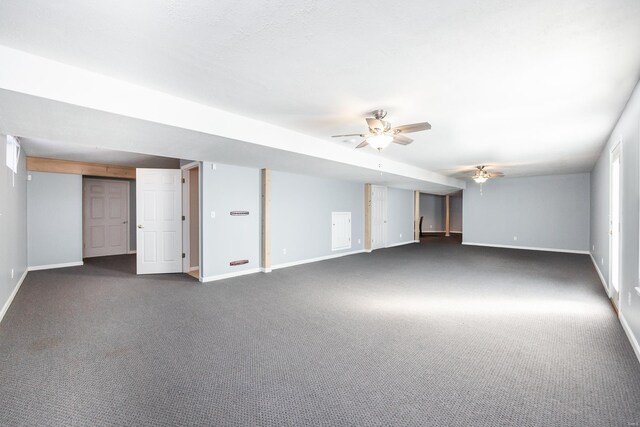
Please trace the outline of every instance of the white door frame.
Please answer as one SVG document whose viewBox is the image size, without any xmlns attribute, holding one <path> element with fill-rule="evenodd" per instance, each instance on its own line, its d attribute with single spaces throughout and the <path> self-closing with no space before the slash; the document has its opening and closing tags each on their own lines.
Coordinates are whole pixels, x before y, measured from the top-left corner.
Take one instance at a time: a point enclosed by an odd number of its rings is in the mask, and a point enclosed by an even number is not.
<svg viewBox="0 0 640 427">
<path fill-rule="evenodd" d="M 191 219 L 190 204 L 190 171 L 195 168 L 198 168 L 198 176 L 201 177 L 201 168 L 200 162 L 191 162 L 181 167 L 183 183 L 182 200 L 182 212 L 185 219 L 183 221 L 183 237 L 182 246 L 185 256 L 183 259 L 183 273 L 190 273 L 191 269 L 190 236 L 190 223 Z M 199 215 L 198 239 L 199 256 L 198 265 L 199 267 L 198 278 L 202 282 L 202 251 L 201 232 L 202 226 L 201 215 Z M 198 186 L 198 208 L 200 212 L 202 211 L 201 188 L 199 181 Z"/>
<path fill-rule="evenodd" d="M 622 251 L 621 238 L 622 208 L 622 144 L 620 138 L 610 151 L 609 162 L 609 273 L 608 290 L 609 296 L 616 306 L 616 309 L 619 305 L 620 292 L 621 284 L 621 265 Z M 614 230 L 612 229 L 613 213 L 613 163 L 617 156 L 619 164 L 618 173 L 618 231 L 617 266 L 614 266 L 613 253 L 613 236 Z M 613 280 L 614 268 L 617 268 L 618 290 L 613 286 Z"/>
<path fill-rule="evenodd" d="M 126 190 L 127 226 L 126 233 L 126 250 L 125 254 L 130 254 L 131 252 L 130 236 L 131 224 L 131 209 L 130 202 L 131 180 L 125 179 L 110 179 L 87 177 L 83 177 L 82 182 L 82 207 L 83 211 L 82 220 L 83 221 L 82 228 L 83 250 L 82 258 L 85 258 L 86 231 L 84 219 L 85 207 L 85 199 L 84 186 L 86 181 L 96 181 L 109 182 L 118 181 L 127 183 Z"/>
</svg>

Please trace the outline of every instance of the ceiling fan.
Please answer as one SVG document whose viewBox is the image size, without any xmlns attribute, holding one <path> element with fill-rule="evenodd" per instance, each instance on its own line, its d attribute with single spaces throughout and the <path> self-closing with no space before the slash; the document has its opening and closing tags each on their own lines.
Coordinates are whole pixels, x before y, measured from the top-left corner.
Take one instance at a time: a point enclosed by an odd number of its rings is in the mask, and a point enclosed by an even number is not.
<svg viewBox="0 0 640 427">
<path fill-rule="evenodd" d="M 488 166 L 483 165 L 479 166 L 476 166 L 474 170 L 468 172 L 468 176 L 472 178 L 476 183 L 481 184 L 492 178 L 499 178 L 504 176 L 504 173 L 496 171 L 489 171 L 485 169 Z"/>
<path fill-rule="evenodd" d="M 413 139 L 407 137 L 403 134 L 422 131 L 431 129 L 431 125 L 426 122 L 410 124 L 394 127 L 391 126 L 390 122 L 384 120 L 387 114 L 385 110 L 379 109 L 372 112 L 373 116 L 365 119 L 367 123 L 369 132 L 365 133 L 361 133 L 338 135 L 331 136 L 334 138 L 341 137 L 351 137 L 358 136 L 366 139 L 354 148 L 358 149 L 368 145 L 379 151 L 381 151 L 392 143 L 403 145 L 407 145 L 413 142 Z"/>
</svg>

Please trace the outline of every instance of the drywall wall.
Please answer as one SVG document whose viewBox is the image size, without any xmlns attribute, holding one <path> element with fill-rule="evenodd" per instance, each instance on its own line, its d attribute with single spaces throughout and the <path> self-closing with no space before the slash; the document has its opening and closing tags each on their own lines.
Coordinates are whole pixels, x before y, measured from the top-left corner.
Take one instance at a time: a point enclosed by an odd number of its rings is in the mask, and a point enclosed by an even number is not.
<svg viewBox="0 0 640 427">
<path fill-rule="evenodd" d="M 462 226 L 463 192 L 459 192 L 450 196 L 450 232 L 462 232 Z"/>
<path fill-rule="evenodd" d="M 201 275 L 205 281 L 249 271 L 258 271 L 260 263 L 260 170 L 208 162 L 202 162 L 201 185 L 202 214 L 201 218 L 202 256 Z M 249 216 L 231 216 L 230 211 L 249 211 Z M 248 260 L 247 264 L 230 266 L 231 261 Z"/>
<path fill-rule="evenodd" d="M 272 171 L 271 180 L 271 218 L 272 266 L 276 267 L 280 265 L 334 255 L 363 249 L 364 227 L 364 184 L 338 180 Z M 351 212 L 352 248 L 339 251 L 331 251 L 331 212 Z"/>
<path fill-rule="evenodd" d="M 0 319 L 1 321 L 27 269 L 27 222 L 26 218 L 27 200 L 26 163 L 24 152 L 20 155 L 17 174 L 14 175 L 13 171 L 6 166 L 6 135 L 0 134 L 0 280 Z"/>
<path fill-rule="evenodd" d="M 35 267 L 82 262 L 82 175 L 35 172 L 30 172 L 31 179 L 27 186 L 27 218 L 28 240 L 28 267 Z"/>
<path fill-rule="evenodd" d="M 577 174 L 495 179 L 484 184 L 482 196 L 478 184 L 471 184 L 464 194 L 463 201 L 463 238 L 465 243 L 504 245 L 574 251 L 588 251 L 589 244 L 590 173 Z"/>
<path fill-rule="evenodd" d="M 611 134 L 591 174 L 591 252 L 606 282 L 609 283 L 609 156 L 612 149 L 619 143 L 621 144 L 621 187 L 622 191 L 621 204 L 621 283 L 619 309 L 627 327 L 627 331 L 636 341 L 640 339 L 640 290 L 635 290 L 639 285 L 639 220 L 639 187 L 640 92 L 640 84 L 635 89 Z M 636 347 L 638 354 L 640 359 L 640 348 Z"/>
<path fill-rule="evenodd" d="M 412 242 L 414 239 L 413 230 L 414 232 L 414 191 L 392 188 L 388 188 L 388 196 L 387 217 L 388 221 L 387 228 L 387 246 L 393 246 L 401 243 Z"/>
<path fill-rule="evenodd" d="M 440 232 L 445 230 L 445 216 L 446 214 L 445 197 L 443 196 L 420 193 L 420 216 L 423 217 L 422 232 Z"/>
</svg>

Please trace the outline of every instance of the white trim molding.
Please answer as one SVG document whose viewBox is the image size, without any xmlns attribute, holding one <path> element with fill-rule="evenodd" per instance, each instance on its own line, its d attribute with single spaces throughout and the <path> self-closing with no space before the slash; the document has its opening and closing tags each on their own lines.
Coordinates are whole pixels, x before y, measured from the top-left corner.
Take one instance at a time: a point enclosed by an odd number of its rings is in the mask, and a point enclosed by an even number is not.
<svg viewBox="0 0 640 427">
<path fill-rule="evenodd" d="M 63 268 L 68 267 L 79 266 L 83 265 L 83 261 L 78 261 L 80 262 L 74 262 L 55 264 L 44 265 L 34 266 L 30 266 L 28 267 L 28 271 L 32 271 L 43 270 L 52 269 Z"/>
<path fill-rule="evenodd" d="M 402 242 L 390 244 L 386 246 L 386 248 L 390 248 L 394 247 L 399 246 L 416 243 L 418 243 L 420 242 L 415 240 L 412 240 L 408 241 Z"/>
<path fill-rule="evenodd" d="M 0 323 L 3 319 L 19 290 L 23 282 L 27 275 L 28 271 L 26 268 L 24 272 L 18 281 L 12 292 L 0 311 Z"/>
<path fill-rule="evenodd" d="M 462 242 L 463 245 L 476 246 L 486 247 L 505 248 L 509 249 L 532 250 L 536 251 L 557 252 L 564 253 L 584 254 L 586 255 L 591 253 L 586 250 L 577 250 L 567 249 L 549 248 L 537 247 L 517 246 L 511 245 L 491 244 L 468 242 Z"/>
<path fill-rule="evenodd" d="M 203 277 L 199 280 L 203 283 L 211 282 L 230 278 L 247 275 L 257 273 L 261 271 L 261 268 L 254 268 L 250 269 L 240 271 L 222 274 L 214 276 Z"/>
<path fill-rule="evenodd" d="M 325 256 L 307 259 L 285 263 L 283 263 L 276 265 L 272 265 L 271 269 L 273 270 L 290 267 L 298 265 L 316 262 L 336 258 L 356 254 L 365 252 L 369 252 L 365 250 L 357 250 L 355 251 L 345 252 L 337 254 L 333 254 Z"/>
<path fill-rule="evenodd" d="M 619 319 L 621 324 L 631 344 L 636 356 L 640 363 L 640 345 L 638 341 L 630 327 L 621 311 L 619 313 Z"/>
<path fill-rule="evenodd" d="M 138 252 L 135 250 L 130 250 L 129 249 L 128 254 L 135 254 Z"/>
<path fill-rule="evenodd" d="M 595 267 L 597 273 L 608 297 L 610 297 L 610 293 L 609 291 L 607 282 L 604 277 L 592 253 L 589 253 L 591 259 Z"/>
</svg>

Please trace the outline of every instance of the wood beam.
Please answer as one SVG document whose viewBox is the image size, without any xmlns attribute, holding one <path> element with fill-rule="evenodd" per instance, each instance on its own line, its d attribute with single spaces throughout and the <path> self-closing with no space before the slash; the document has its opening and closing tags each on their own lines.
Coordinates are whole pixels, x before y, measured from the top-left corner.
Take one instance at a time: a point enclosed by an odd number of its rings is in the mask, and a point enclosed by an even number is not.
<svg viewBox="0 0 640 427">
<path fill-rule="evenodd" d="M 445 197 L 446 208 L 445 227 L 445 236 L 450 236 L 450 195 L 447 194 Z"/>
<path fill-rule="evenodd" d="M 34 172 L 44 172 L 72 174 L 103 177 L 136 179 L 136 168 L 131 167 L 92 163 L 32 157 L 27 157 L 27 170 Z"/>
<path fill-rule="evenodd" d="M 372 248 L 371 237 L 371 225 L 372 217 L 371 213 L 372 203 L 372 188 L 371 184 L 365 184 L 364 190 L 364 199 L 365 221 L 364 246 L 365 251 L 371 252 Z"/>
<path fill-rule="evenodd" d="M 420 191 L 414 191 L 414 240 L 419 241 L 420 239 L 420 231 L 421 233 L 420 226 Z"/>
<path fill-rule="evenodd" d="M 271 171 L 267 169 L 261 169 L 261 208 L 262 212 L 261 233 L 261 267 L 264 272 L 271 272 L 271 223 L 270 219 L 271 193 Z"/>
</svg>

